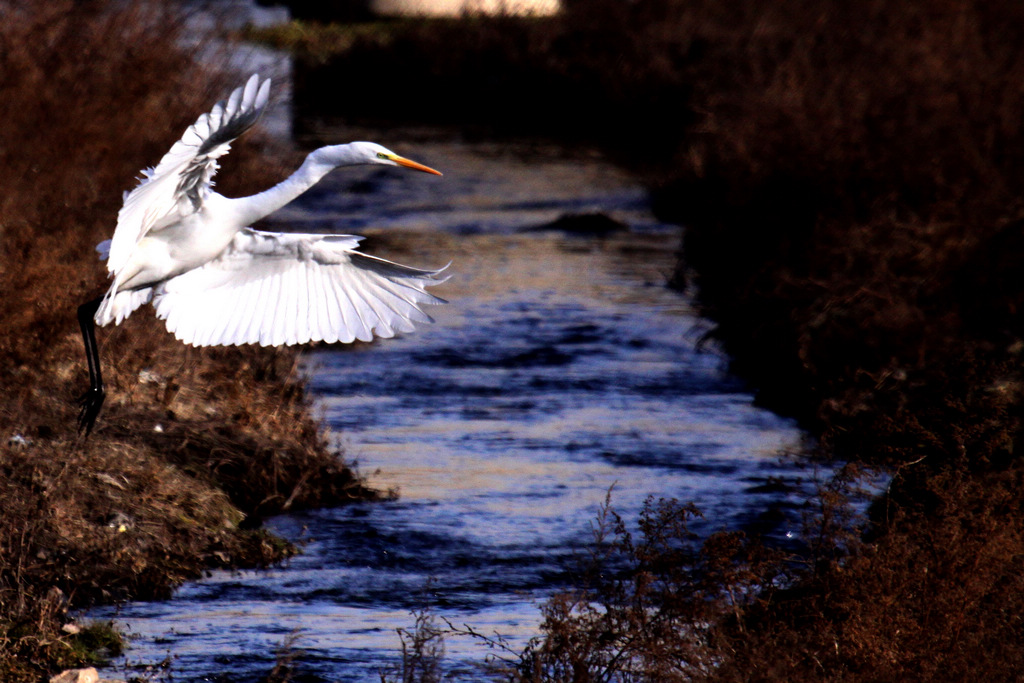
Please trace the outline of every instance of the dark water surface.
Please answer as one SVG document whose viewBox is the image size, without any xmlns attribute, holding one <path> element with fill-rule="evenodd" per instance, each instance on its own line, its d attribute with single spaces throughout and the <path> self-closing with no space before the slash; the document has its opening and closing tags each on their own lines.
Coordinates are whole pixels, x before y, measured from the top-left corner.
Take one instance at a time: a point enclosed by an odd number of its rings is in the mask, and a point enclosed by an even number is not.
<svg viewBox="0 0 1024 683">
<path fill-rule="evenodd" d="M 114 619 L 137 636 L 121 665 L 172 659 L 173 681 L 253 681 L 273 664 L 273 648 L 295 634 L 295 662 L 305 681 L 372 681 L 399 657 L 397 629 L 413 626 L 412 611 L 425 606 L 454 622 L 506 637 L 518 647 L 537 632 L 539 601 L 572 580 L 578 556 L 586 553 L 596 515 L 610 488 L 614 509 L 632 521 L 648 495 L 697 502 L 707 517 L 700 530 L 753 527 L 782 538 L 798 532 L 799 508 L 812 490 L 813 471 L 778 456 L 800 444 L 795 425 L 757 407 L 714 350 L 697 348 L 704 327 L 685 297 L 664 287 L 679 244 L 679 231 L 653 221 L 642 190 L 596 156 L 564 156 L 556 150 L 422 140 L 401 144 L 376 136 L 394 150 L 445 171 L 443 179 L 383 168 L 342 170 L 275 219 L 272 229 L 324 229 L 368 235 L 366 251 L 416 266 L 437 267 L 451 261 L 451 280 L 433 290 L 451 304 L 431 310 L 438 322 L 406 337 L 353 347 L 321 348 L 304 356 L 313 394 L 338 443 L 375 486 L 398 491 L 397 500 L 280 517 L 268 524 L 277 534 L 306 543 L 304 554 L 269 572 L 214 573 L 209 579 L 183 587 L 171 600 L 95 611 L 89 616 Z M 601 238 L 532 229 L 564 214 L 603 211 L 630 228 Z M 455 680 L 482 680 L 486 648 L 471 639 L 453 638 L 445 645 Z"/>
</svg>

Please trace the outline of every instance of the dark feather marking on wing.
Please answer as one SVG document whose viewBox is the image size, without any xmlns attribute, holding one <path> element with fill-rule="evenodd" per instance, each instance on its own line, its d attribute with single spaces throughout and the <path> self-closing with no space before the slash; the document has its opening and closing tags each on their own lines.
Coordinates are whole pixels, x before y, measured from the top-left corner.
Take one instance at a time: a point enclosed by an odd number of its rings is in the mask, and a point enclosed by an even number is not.
<svg viewBox="0 0 1024 683">
<path fill-rule="evenodd" d="M 259 119 L 265 107 L 257 107 L 240 111 L 228 121 L 212 131 L 210 135 L 199 147 L 194 158 L 182 173 L 176 191 L 188 197 L 194 209 L 198 209 L 202 202 L 199 192 L 200 187 L 206 185 L 216 169 L 216 158 L 210 158 L 209 154 L 221 146 L 230 143 L 251 128 Z M 222 111 L 227 102 L 221 102 L 218 106 Z"/>
<path fill-rule="evenodd" d="M 243 110 L 237 113 L 229 120 L 211 133 L 210 137 L 206 139 L 197 151 L 197 157 L 206 155 L 220 145 L 231 142 L 253 126 L 259 119 L 265 107 L 257 107 Z M 221 107 L 226 106 L 225 103 L 220 103 Z"/>
</svg>

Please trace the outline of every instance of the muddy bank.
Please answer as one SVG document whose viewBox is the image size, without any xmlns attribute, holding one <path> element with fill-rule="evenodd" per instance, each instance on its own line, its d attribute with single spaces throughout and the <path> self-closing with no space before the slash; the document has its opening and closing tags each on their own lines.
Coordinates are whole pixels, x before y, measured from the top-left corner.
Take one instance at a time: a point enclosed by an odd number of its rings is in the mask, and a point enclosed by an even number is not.
<svg viewBox="0 0 1024 683">
<path fill-rule="evenodd" d="M 262 515 L 372 496 L 325 441 L 309 410 L 293 352 L 249 348 L 200 351 L 183 347 L 145 309 L 119 328 L 99 331 L 109 397 L 95 432 L 87 439 L 76 436 L 77 398 L 88 383 L 75 313 L 77 305 L 101 292 L 106 277 L 92 247 L 112 232 L 123 191 L 132 187 L 139 170 L 157 161 L 195 117 L 239 78 L 195 61 L 195 55 L 180 47 L 181 19 L 175 8 L 156 3 L 65 2 L 28 6 L 18 2 L 0 2 L 0 81 L 4 85 L 0 106 L 0 175 L 5 189 L 0 204 L 0 318 L 4 321 L 0 344 L 0 559 L 0 680 L 36 681 L 57 670 L 93 660 L 99 648 L 116 649 L 119 642 L 101 629 L 64 630 L 69 609 L 99 602 L 159 597 L 211 567 L 262 566 L 288 556 L 293 548 L 258 528 Z M 251 191 L 281 179 L 277 154 L 255 135 L 239 143 L 221 188 L 228 194 Z"/>
</svg>

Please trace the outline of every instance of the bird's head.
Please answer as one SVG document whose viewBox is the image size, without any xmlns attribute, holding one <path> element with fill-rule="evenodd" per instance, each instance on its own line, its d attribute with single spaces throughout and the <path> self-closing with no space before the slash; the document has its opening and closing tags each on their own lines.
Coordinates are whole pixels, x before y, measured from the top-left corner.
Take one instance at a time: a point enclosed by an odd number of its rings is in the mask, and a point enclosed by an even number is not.
<svg viewBox="0 0 1024 683">
<path fill-rule="evenodd" d="M 442 175 L 439 171 L 401 156 L 376 143 L 368 142 L 354 142 L 347 145 L 353 157 L 353 163 L 395 165 L 437 175 Z"/>
</svg>

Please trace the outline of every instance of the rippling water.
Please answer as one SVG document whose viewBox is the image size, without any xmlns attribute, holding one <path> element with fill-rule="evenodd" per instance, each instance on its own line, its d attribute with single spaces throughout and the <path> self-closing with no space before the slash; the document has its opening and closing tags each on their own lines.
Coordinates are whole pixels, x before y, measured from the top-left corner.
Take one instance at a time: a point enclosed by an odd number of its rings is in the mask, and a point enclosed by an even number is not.
<svg viewBox="0 0 1024 683">
<path fill-rule="evenodd" d="M 794 425 L 758 408 L 715 350 L 697 347 L 704 328 L 685 297 L 664 287 L 679 245 L 679 230 L 653 221 L 641 190 L 599 158 L 563 156 L 553 150 L 421 141 L 402 145 L 379 139 L 401 153 L 446 171 L 443 179 L 380 168 L 341 170 L 266 227 L 333 230 L 370 235 L 365 250 L 412 265 L 432 268 L 452 261 L 450 281 L 434 290 L 452 303 L 432 310 L 438 323 L 407 337 L 351 347 L 315 349 L 304 358 L 316 401 L 337 440 L 374 486 L 399 492 L 397 500 L 280 517 L 268 525 L 279 534 L 305 543 L 305 554 L 272 571 L 224 573 L 185 587 L 170 600 L 96 611 L 92 617 L 113 616 L 137 637 L 123 664 L 171 659 L 175 681 L 250 681 L 269 670 L 275 646 L 295 634 L 295 662 L 307 681 L 374 681 L 399 655 L 397 628 L 413 625 L 412 611 L 427 605 L 437 614 L 485 633 L 500 633 L 518 648 L 537 632 L 539 601 L 572 581 L 578 557 L 586 553 L 595 516 L 610 489 L 614 508 L 627 520 L 635 519 L 647 495 L 697 502 L 707 517 L 697 529 L 755 528 L 781 538 L 798 531 L 797 510 L 810 493 L 812 473 L 779 455 L 800 442 Z M 604 211 L 630 228 L 602 237 L 581 237 L 537 228 L 569 212 Z M 487 678 L 482 666 L 487 650 L 470 638 L 447 641 L 447 664 L 459 681 Z"/>
</svg>

